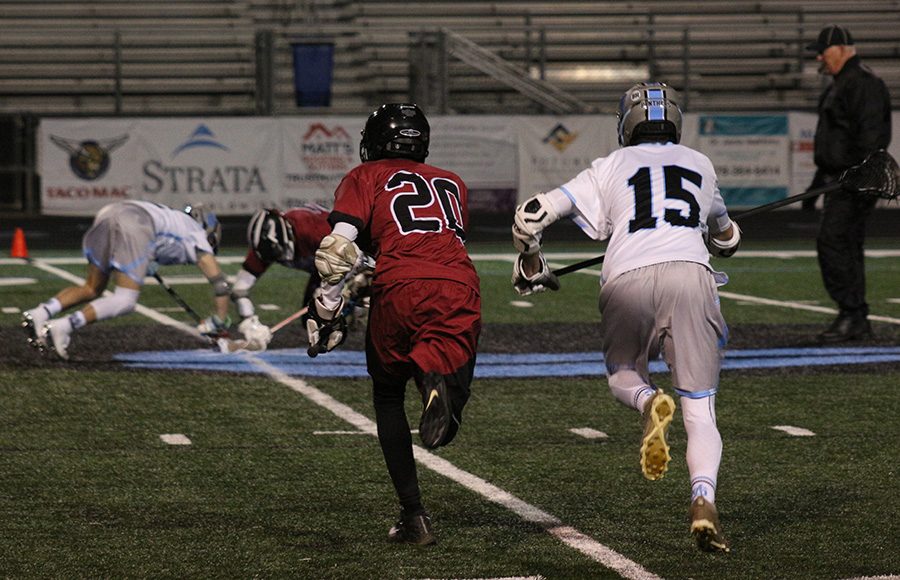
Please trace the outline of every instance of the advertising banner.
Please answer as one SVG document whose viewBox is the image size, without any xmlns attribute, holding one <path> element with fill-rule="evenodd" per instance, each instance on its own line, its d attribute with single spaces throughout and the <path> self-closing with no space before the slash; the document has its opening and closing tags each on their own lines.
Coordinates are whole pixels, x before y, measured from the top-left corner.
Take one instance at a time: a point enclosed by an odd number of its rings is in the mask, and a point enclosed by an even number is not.
<svg viewBox="0 0 900 580">
<path fill-rule="evenodd" d="M 39 168 L 42 186 L 42 210 L 45 215 L 92 215 L 102 206 L 113 201 L 140 199 L 141 195 L 136 186 L 136 177 L 140 171 L 140 160 L 144 151 L 137 133 L 138 120 L 104 120 L 99 124 L 97 119 L 63 120 L 57 119 L 45 119 L 41 122 L 38 140 Z"/>
<path fill-rule="evenodd" d="M 534 117 L 518 117 L 519 202 L 526 199 L 536 192 L 547 191 L 565 183 L 590 166 L 594 159 L 604 156 L 618 147 L 617 138 L 616 119 L 612 116 L 575 116 L 559 117 L 538 116 Z"/>
<path fill-rule="evenodd" d="M 275 205 L 281 207 L 291 207 L 311 202 L 329 207 L 333 204 L 334 192 L 344 175 L 351 169 L 360 163 L 359 154 L 360 133 L 366 120 L 361 117 L 326 117 L 280 118 L 279 122 L 282 132 L 282 172 L 280 200 Z"/>
<path fill-rule="evenodd" d="M 716 168 L 720 190 L 729 208 L 756 206 L 787 197 L 791 179 L 790 154 L 790 141 L 787 115 L 701 115 L 698 122 L 699 134 L 697 148 L 709 157 Z"/>
<path fill-rule="evenodd" d="M 124 120 L 92 119 L 76 120 L 45 119 L 41 124 L 39 141 L 41 145 L 42 212 L 51 215 L 91 215 L 111 200 L 142 199 L 176 207 L 200 202 L 221 215 L 247 214 L 278 201 L 280 176 L 279 167 L 280 134 L 275 119 L 234 118 Z"/>
<path fill-rule="evenodd" d="M 805 191 L 812 181 L 816 170 L 813 158 L 813 147 L 817 118 L 816 113 L 803 113 L 797 112 L 788 114 L 791 142 L 791 170 L 790 191 L 791 195 Z"/>
<path fill-rule="evenodd" d="M 517 128 L 515 118 L 506 116 L 443 116 L 430 120 L 431 134 L 430 152 L 427 162 L 457 173 L 465 182 L 469 191 L 469 211 L 494 211 L 512 213 L 517 202 L 518 169 L 517 162 Z"/>
</svg>

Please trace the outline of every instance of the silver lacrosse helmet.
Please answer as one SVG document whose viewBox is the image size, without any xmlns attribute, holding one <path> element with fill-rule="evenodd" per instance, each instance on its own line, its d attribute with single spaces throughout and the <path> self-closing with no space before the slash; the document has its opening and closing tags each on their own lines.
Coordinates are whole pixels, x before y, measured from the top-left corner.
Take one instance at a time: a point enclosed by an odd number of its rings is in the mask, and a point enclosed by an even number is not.
<svg viewBox="0 0 900 580">
<path fill-rule="evenodd" d="M 207 236 L 207 239 L 215 254 L 218 253 L 222 235 L 222 226 L 215 213 L 207 208 L 201 203 L 189 204 L 184 207 L 183 211 L 194 219 L 204 230 Z"/>
<path fill-rule="evenodd" d="M 294 259 L 294 233 L 291 226 L 277 209 L 263 209 L 257 211 L 251 218 L 248 225 L 247 234 L 248 242 L 256 255 L 262 260 L 269 263 L 275 262 L 288 263 Z"/>
<path fill-rule="evenodd" d="M 674 143 L 680 143 L 682 124 L 682 113 L 679 106 L 680 97 L 675 90 L 664 83 L 643 82 L 635 85 L 626 91 L 620 101 L 617 109 L 618 129 L 618 140 L 621 147 L 636 144 L 638 137 L 654 141 L 668 140 Z"/>
</svg>

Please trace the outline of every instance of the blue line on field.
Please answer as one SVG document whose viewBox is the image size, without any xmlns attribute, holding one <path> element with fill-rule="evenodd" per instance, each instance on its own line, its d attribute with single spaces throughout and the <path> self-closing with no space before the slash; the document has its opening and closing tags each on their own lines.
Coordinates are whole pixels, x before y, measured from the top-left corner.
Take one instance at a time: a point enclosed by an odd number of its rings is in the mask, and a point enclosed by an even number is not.
<svg viewBox="0 0 900 580">
<path fill-rule="evenodd" d="M 727 351 L 722 366 L 723 370 L 764 368 L 780 368 L 802 366 L 849 365 L 884 362 L 900 362 L 900 347 L 836 347 L 822 348 L 751 349 Z M 606 375 L 601 352 L 568 353 L 479 354 L 475 370 L 476 378 L 513 378 Z M 367 377 L 364 352 L 355 351 L 335 351 L 312 359 L 307 356 L 305 349 L 284 349 L 256 353 L 256 356 L 288 374 L 296 376 L 362 378 Z M 115 357 L 130 367 L 160 369 L 202 370 L 259 373 L 264 372 L 240 355 L 228 355 L 206 350 L 184 350 L 180 351 L 151 351 L 119 354 Z M 651 362 L 650 372 L 666 372 L 665 362 L 659 360 Z"/>
</svg>

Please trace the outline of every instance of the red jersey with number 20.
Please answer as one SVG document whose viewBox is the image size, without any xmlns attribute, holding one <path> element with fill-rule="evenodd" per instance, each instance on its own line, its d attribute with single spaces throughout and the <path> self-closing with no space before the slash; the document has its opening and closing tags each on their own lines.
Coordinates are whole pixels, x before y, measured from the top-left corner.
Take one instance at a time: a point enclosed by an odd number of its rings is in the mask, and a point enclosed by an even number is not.
<svg viewBox="0 0 900 580">
<path fill-rule="evenodd" d="M 366 232 L 371 246 L 362 248 L 377 260 L 373 284 L 382 285 L 400 280 L 419 279 L 444 279 L 457 281 L 479 291 L 479 279 L 465 247 L 465 228 L 468 218 L 466 185 L 456 174 L 436 167 L 406 159 L 384 159 L 364 163 L 356 167 L 346 175 L 336 190 L 334 209 L 328 219 L 332 224 L 343 221 L 355 226 L 361 232 L 360 243 L 366 246 Z"/>
</svg>

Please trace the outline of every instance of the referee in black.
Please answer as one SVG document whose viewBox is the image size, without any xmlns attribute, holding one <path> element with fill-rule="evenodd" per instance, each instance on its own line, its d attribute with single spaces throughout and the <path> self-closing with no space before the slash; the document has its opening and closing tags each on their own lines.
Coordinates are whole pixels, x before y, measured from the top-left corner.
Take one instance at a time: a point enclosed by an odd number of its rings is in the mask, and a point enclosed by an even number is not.
<svg viewBox="0 0 900 580">
<path fill-rule="evenodd" d="M 817 169 L 810 189 L 836 182 L 843 171 L 861 162 L 874 151 L 887 148 L 891 139 L 891 111 L 890 98 L 885 82 L 859 60 L 850 32 L 844 26 L 830 25 L 822 29 L 815 41 L 806 48 L 816 52 L 821 73 L 834 77 L 819 99 L 817 125 L 814 142 L 814 161 Z M 839 308 L 839 314 L 831 326 L 817 337 L 821 343 L 835 343 L 872 337 L 865 294 L 864 246 L 866 223 L 878 198 L 874 196 L 860 196 L 839 190 L 825 195 L 822 219 L 817 239 L 818 260 L 825 288 Z"/>
</svg>

